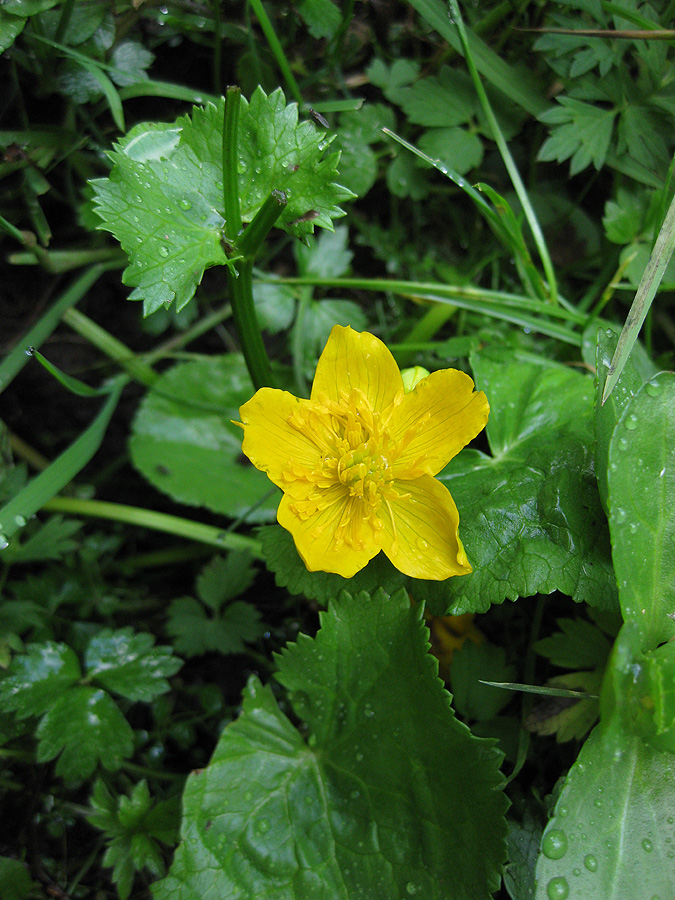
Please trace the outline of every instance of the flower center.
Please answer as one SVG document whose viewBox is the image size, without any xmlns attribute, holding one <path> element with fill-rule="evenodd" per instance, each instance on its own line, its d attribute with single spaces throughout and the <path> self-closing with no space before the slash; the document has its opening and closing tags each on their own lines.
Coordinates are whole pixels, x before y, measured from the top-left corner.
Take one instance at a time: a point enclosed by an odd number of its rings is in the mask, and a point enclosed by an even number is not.
<svg viewBox="0 0 675 900">
<path fill-rule="evenodd" d="M 328 527 L 335 528 L 335 545 L 343 542 L 351 549 L 362 549 L 369 543 L 381 544 L 383 525 L 379 515 L 382 505 L 391 518 L 390 502 L 400 496 L 394 485 L 390 462 L 396 455 L 396 446 L 382 420 L 381 414 L 372 410 L 365 395 L 360 391 L 342 392 L 338 402 L 322 396 L 308 413 L 292 413 L 288 423 L 311 440 L 321 453 L 317 469 L 301 472 L 291 461 L 288 480 L 305 480 L 313 485 L 305 499 L 293 501 L 293 509 L 303 520 L 331 507 L 335 508 L 337 522 L 317 522 L 315 538 Z"/>
</svg>

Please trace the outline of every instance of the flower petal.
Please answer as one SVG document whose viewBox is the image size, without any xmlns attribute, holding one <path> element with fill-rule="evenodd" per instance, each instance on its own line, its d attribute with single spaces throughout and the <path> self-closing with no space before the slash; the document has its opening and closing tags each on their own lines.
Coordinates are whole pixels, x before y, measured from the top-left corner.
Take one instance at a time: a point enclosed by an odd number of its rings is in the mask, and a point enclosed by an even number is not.
<svg viewBox="0 0 675 900">
<path fill-rule="evenodd" d="M 335 325 L 318 362 L 311 394 L 311 400 L 319 400 L 320 395 L 327 395 L 332 401 L 338 401 L 342 391 L 361 390 L 366 397 L 373 411 L 383 411 L 397 395 L 403 393 L 403 384 L 400 371 L 391 353 L 382 341 L 368 332 L 357 332 L 348 327 Z"/>
<path fill-rule="evenodd" d="M 239 409 L 244 431 L 242 451 L 258 469 L 263 470 L 274 483 L 285 491 L 297 492 L 292 490 L 294 484 L 304 493 L 312 487 L 306 482 L 289 480 L 289 474 L 296 468 L 312 471 L 320 469 L 321 450 L 306 434 L 288 423 L 293 413 L 307 413 L 311 407 L 310 401 L 297 398 L 288 392 L 270 388 L 262 388 Z"/>
<path fill-rule="evenodd" d="M 454 369 L 436 371 L 418 383 L 414 390 L 404 396 L 402 402 L 391 410 L 388 427 L 393 440 L 401 445 L 401 453 L 393 462 L 393 469 L 398 479 L 416 478 L 423 474 L 435 475 L 471 440 L 483 429 L 488 419 L 489 405 L 484 392 L 473 392 L 474 384 L 469 375 Z"/>
<path fill-rule="evenodd" d="M 391 517 L 381 516 L 385 532 L 382 548 L 393 564 L 402 572 L 413 577 L 434 580 L 443 580 L 451 576 L 466 574 L 472 571 L 458 534 L 459 516 L 454 500 L 445 486 L 431 476 L 424 475 L 413 481 L 396 483 L 397 489 L 406 492 L 401 498 L 390 503 Z"/>
<path fill-rule="evenodd" d="M 277 513 L 277 521 L 292 534 L 298 552 L 309 571 L 322 571 L 334 573 L 346 578 L 350 578 L 366 565 L 381 549 L 375 542 L 367 543 L 362 550 L 351 549 L 341 542 L 338 546 L 335 541 L 335 535 L 349 501 L 343 492 L 335 493 L 335 502 L 308 518 L 302 519 L 294 509 L 293 499 L 286 494 L 282 498 Z"/>
</svg>

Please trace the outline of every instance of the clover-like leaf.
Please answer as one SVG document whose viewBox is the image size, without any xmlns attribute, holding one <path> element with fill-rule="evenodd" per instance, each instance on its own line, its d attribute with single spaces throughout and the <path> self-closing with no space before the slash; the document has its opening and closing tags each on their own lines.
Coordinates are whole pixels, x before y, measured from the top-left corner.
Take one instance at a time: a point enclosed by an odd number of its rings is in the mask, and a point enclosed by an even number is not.
<svg viewBox="0 0 675 900">
<path fill-rule="evenodd" d="M 172 124 L 139 124 L 118 143 L 110 155 L 113 165 L 109 178 L 92 181 L 101 228 L 109 231 L 120 241 L 131 262 L 122 279 L 135 288 L 129 298 L 143 300 L 146 315 L 175 301 L 178 310 L 189 302 L 207 267 L 228 263 L 222 241 L 226 237 L 233 241 L 237 235 L 224 235 L 222 140 L 225 101 L 193 109 L 192 116 L 184 116 Z M 333 230 L 332 219 L 344 215 L 338 204 L 354 195 L 336 182 L 339 153 L 326 152 L 332 139 L 309 121 L 299 122 L 297 104 L 287 104 L 280 88 L 268 96 L 258 87 L 249 102 L 240 100 L 238 171 L 243 222 L 250 222 L 273 190 L 285 191 L 287 202 L 278 224 L 294 236 L 312 233 L 315 225 Z"/>
<path fill-rule="evenodd" d="M 93 679 L 108 690 L 134 701 L 149 701 L 169 690 L 170 686 L 166 679 L 175 673 L 182 665 L 181 660 L 173 656 L 170 647 L 154 646 L 154 637 L 147 633 L 134 633 L 130 627 L 114 631 L 106 628 L 98 632 L 91 640 L 85 654 L 85 664 L 88 678 Z"/>
<path fill-rule="evenodd" d="M 224 731 L 210 764 L 189 778 L 184 797 L 183 838 L 168 877 L 153 889 L 156 900 L 196 900 L 208 895 L 226 897 L 238 894 L 287 900 L 423 897 L 427 900 L 486 900 L 497 887 L 505 849 L 505 799 L 500 790 L 499 753 L 486 741 L 474 737 L 455 718 L 427 647 L 421 607 L 411 607 L 405 591 L 391 597 L 380 591 L 373 596 L 344 594 L 322 617 L 322 627 L 315 639 L 303 635 L 280 655 L 278 678 L 287 689 L 295 714 L 306 722 L 307 740 L 280 709 L 271 690 L 253 677 L 246 690 L 242 715 Z"/>
</svg>

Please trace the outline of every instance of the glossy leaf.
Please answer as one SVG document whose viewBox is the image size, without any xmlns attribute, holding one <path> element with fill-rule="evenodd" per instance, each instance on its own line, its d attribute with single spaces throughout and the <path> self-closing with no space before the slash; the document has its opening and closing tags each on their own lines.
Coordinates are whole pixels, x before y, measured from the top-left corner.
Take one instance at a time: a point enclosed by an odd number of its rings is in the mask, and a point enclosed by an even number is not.
<svg viewBox="0 0 675 900">
<path fill-rule="evenodd" d="M 131 755 L 133 748 L 133 732 L 127 721 L 110 696 L 102 690 L 91 687 L 73 687 L 56 699 L 40 722 L 36 732 L 39 742 L 37 750 L 38 763 L 57 758 L 56 773 L 67 781 L 79 781 L 88 778 L 99 763 L 112 772 L 120 767 L 123 759 Z"/>
<path fill-rule="evenodd" d="M 25 654 L 19 654 L 14 657 L 4 677 L 0 679 L 0 710 L 14 712 L 21 718 L 44 713 L 67 689 L 81 678 L 80 666 L 76 655 L 68 646 L 50 641 L 41 644 L 35 643 L 27 645 Z"/>
<path fill-rule="evenodd" d="M 675 838 L 673 799 L 675 792 L 675 770 L 672 753 L 657 751 L 637 737 L 624 732 L 611 732 L 598 727 L 584 745 L 568 776 L 542 840 L 542 850 L 536 873 L 538 884 L 535 900 L 588 900 L 595 897 L 604 900 L 626 900 L 630 898 L 667 898 L 675 896 L 675 866 L 672 861 Z"/>
<path fill-rule="evenodd" d="M 435 585 L 413 581 L 410 590 L 421 598 L 428 597 L 433 613 L 485 611 L 491 603 L 559 590 L 573 598 L 604 609 L 616 608 L 616 588 L 610 560 L 607 528 L 593 472 L 593 380 L 566 366 L 513 359 L 512 355 L 492 349 L 472 358 L 476 387 L 485 391 L 492 407 L 486 431 L 492 457 L 472 449 L 461 452 L 438 477 L 451 490 L 460 514 L 460 534 L 474 571 L 468 575 Z"/>
<path fill-rule="evenodd" d="M 222 246 L 224 219 L 222 179 L 223 99 L 218 104 L 194 109 L 192 114 L 167 125 L 141 124 L 132 129 L 110 154 L 114 165 L 109 178 L 92 181 L 102 228 L 113 233 L 129 256 L 130 264 L 124 274 L 124 282 L 135 287 L 129 299 L 143 299 L 145 315 L 174 302 L 179 310 L 191 299 L 207 267 L 228 262 Z M 338 204 L 353 195 L 336 182 L 339 153 L 325 153 L 332 139 L 308 121 L 298 123 L 297 104 L 287 105 L 281 89 L 267 96 L 259 86 L 249 102 L 242 98 L 239 126 L 239 189 L 243 222 L 251 222 L 273 190 L 286 191 L 287 201 L 278 225 L 296 236 L 312 233 L 316 225 L 332 229 L 332 219 L 344 215 Z M 227 235 L 232 242 L 238 235 Z"/>
<path fill-rule="evenodd" d="M 150 701 L 171 688 L 167 678 L 176 673 L 182 664 L 181 660 L 173 656 L 170 647 L 154 646 L 154 637 L 147 633 L 134 633 L 130 627 L 114 631 L 102 628 L 90 641 L 85 654 L 85 664 L 88 678 L 94 680 L 108 690 L 134 701 Z"/>
<path fill-rule="evenodd" d="M 419 608 L 411 608 L 403 591 L 391 598 L 379 591 L 374 597 L 345 595 L 322 616 L 322 627 L 315 639 L 303 635 L 280 655 L 278 677 L 287 689 L 295 714 L 306 722 L 307 741 L 280 710 L 271 690 L 252 678 L 246 691 L 242 716 L 226 728 L 209 766 L 189 778 L 184 797 L 183 839 L 167 879 L 154 888 L 155 900 L 191 900 L 209 895 L 227 897 L 240 893 L 277 900 L 314 900 L 318 898 L 423 897 L 427 900 L 486 900 L 497 886 L 505 848 L 505 797 L 500 793 L 499 753 L 487 743 L 474 737 L 454 717 L 427 646 Z"/>
<path fill-rule="evenodd" d="M 133 463 L 155 487 L 181 502 L 205 507 L 219 513 L 236 517 L 249 513 L 248 522 L 268 521 L 274 518 L 280 495 L 277 491 L 256 509 L 250 509 L 270 494 L 270 483 L 264 474 L 253 468 L 241 454 L 242 431 L 230 421 L 239 419 L 239 407 L 253 396 L 253 387 L 242 358 L 232 354 L 224 357 L 213 357 L 179 364 L 163 373 L 143 400 L 133 424 L 133 433 L 129 445 Z"/>
<path fill-rule="evenodd" d="M 612 547 L 622 613 L 625 621 L 636 623 L 640 629 L 643 649 L 650 650 L 675 635 L 675 623 L 670 616 L 675 610 L 675 374 L 664 372 L 645 384 L 626 405 L 610 441 L 608 483 Z"/>
</svg>

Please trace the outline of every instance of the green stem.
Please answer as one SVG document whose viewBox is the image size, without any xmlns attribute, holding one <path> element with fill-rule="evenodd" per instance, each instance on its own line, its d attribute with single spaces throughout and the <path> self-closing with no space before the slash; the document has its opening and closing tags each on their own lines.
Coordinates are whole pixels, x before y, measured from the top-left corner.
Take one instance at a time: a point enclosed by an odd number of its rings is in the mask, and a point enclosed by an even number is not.
<svg viewBox="0 0 675 900">
<path fill-rule="evenodd" d="M 253 538 L 234 533 L 229 533 L 218 528 L 171 515 L 137 507 L 102 501 L 65 497 L 54 497 L 43 505 L 42 509 L 49 512 L 60 512 L 75 516 L 88 516 L 125 523 L 179 536 L 224 549 L 246 551 L 256 558 L 263 558 L 260 543 Z"/>
<path fill-rule="evenodd" d="M 287 197 L 283 191 L 273 190 L 270 195 L 247 227 L 241 234 L 239 238 L 235 243 L 235 252 L 252 261 L 257 251 L 279 218 L 287 203 Z"/>
<path fill-rule="evenodd" d="M 62 41 L 64 37 L 70 21 L 74 5 L 74 0 L 66 0 L 63 7 L 61 14 L 54 37 L 57 42 Z"/>
<path fill-rule="evenodd" d="M 252 290 L 252 273 L 253 263 L 251 259 L 240 259 L 235 264 L 235 272 L 228 268 L 228 277 L 233 317 L 248 370 L 255 389 L 267 386 L 275 386 L 275 382 L 255 311 Z"/>
<path fill-rule="evenodd" d="M 225 236 L 232 244 L 237 238 L 242 228 L 242 222 L 239 189 L 238 162 L 238 127 L 241 91 L 238 86 L 228 86 L 224 112 L 222 151 L 223 183 L 223 195 L 225 219 Z"/>
<path fill-rule="evenodd" d="M 404 345 L 409 344 L 427 343 L 432 340 L 450 317 L 455 313 L 457 308 L 450 304 L 433 304 L 415 324 L 404 341 Z M 398 353 L 398 361 L 400 366 L 406 366 L 412 355 L 412 353 Z"/>
<path fill-rule="evenodd" d="M 131 377 L 150 387 L 158 377 L 151 367 L 132 353 L 129 348 L 78 310 L 70 308 L 63 315 L 63 321 L 100 350 L 107 356 L 119 364 Z"/>
<path fill-rule="evenodd" d="M 271 22 L 264 8 L 262 0 L 249 0 L 250 4 L 254 11 L 262 30 L 290 91 L 298 104 L 303 105 L 303 99 L 300 90 L 282 46 L 277 37 Z"/>
</svg>

